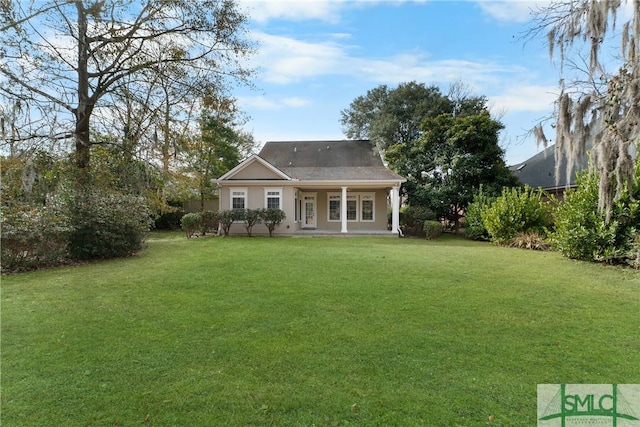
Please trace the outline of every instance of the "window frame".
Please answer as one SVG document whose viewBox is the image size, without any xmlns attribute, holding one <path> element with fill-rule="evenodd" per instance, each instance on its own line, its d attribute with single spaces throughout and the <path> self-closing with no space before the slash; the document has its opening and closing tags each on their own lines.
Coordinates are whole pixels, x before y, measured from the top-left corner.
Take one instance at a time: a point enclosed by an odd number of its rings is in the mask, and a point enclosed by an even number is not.
<svg viewBox="0 0 640 427">
<path fill-rule="evenodd" d="M 359 218 L 360 222 L 375 222 L 375 207 L 376 203 L 375 201 L 376 197 L 376 193 L 368 193 L 359 193 L 360 218 Z M 371 219 L 364 219 L 364 215 L 365 211 L 364 204 L 365 201 L 371 201 L 372 206 L 371 207 Z"/>
<path fill-rule="evenodd" d="M 230 203 L 230 210 L 234 210 L 247 209 L 248 207 L 248 187 L 229 187 Z M 234 202 L 233 204 L 235 198 L 241 199 L 242 197 L 244 206 L 243 208 L 234 208 Z M 242 196 L 238 195 L 234 195 L 234 192 L 243 194 Z"/>
<path fill-rule="evenodd" d="M 283 191 L 282 187 L 264 187 L 264 207 L 269 209 L 269 204 L 268 202 L 270 198 L 278 198 L 278 205 L 277 209 L 283 210 Z M 277 193 L 277 196 L 273 194 L 270 195 L 269 193 Z"/>
<path fill-rule="evenodd" d="M 341 222 L 341 193 L 327 193 L 327 222 Z M 331 206 L 332 201 L 337 203 L 337 219 L 332 219 L 331 216 L 332 211 Z"/>
</svg>

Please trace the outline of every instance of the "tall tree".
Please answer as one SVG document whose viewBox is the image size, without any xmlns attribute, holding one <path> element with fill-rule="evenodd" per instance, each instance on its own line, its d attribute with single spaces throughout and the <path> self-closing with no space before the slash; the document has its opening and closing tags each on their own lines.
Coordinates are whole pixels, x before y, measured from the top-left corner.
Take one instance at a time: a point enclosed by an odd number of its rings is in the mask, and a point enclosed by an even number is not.
<svg viewBox="0 0 640 427">
<path fill-rule="evenodd" d="M 637 155 L 640 133 L 640 21 L 640 0 L 621 1 L 617 0 L 566 0 L 554 2 L 536 11 L 530 35 L 547 34 L 551 57 L 558 54 L 563 65 L 576 63 L 581 54 L 581 46 L 589 49 L 582 74 L 575 78 L 568 76 L 561 81 L 560 93 L 556 105 L 555 123 L 556 137 L 555 153 L 558 166 L 563 156 L 568 160 L 567 174 L 573 173 L 571 166 L 583 156 L 587 147 L 592 144 L 590 166 L 600 176 L 599 187 L 599 205 L 609 217 L 613 202 L 623 194 L 624 188 L 634 182 L 634 166 L 633 157 Z M 548 141 L 540 124 L 533 130 L 539 141 L 546 145 Z M 619 54 L 614 57 L 603 57 L 606 48 L 619 45 Z M 606 71 L 613 66 L 616 71 Z"/>
<path fill-rule="evenodd" d="M 91 148 L 96 141 L 92 140 L 92 128 L 99 110 L 104 117 L 109 115 L 103 110 L 119 106 L 116 94 L 126 85 L 148 86 L 153 76 L 164 75 L 172 87 L 192 91 L 213 86 L 222 89 L 232 80 L 246 82 L 252 73 L 241 60 L 253 51 L 252 43 L 245 38 L 246 17 L 240 12 L 232 0 L 89 0 L 60 0 L 23 2 L 6 0 L 0 3 L 0 12 L 3 20 L 0 26 L 0 75 L 3 79 L 0 89 L 4 96 L 40 107 L 38 119 L 46 115 L 57 129 L 28 137 L 59 135 L 71 135 L 74 141 L 75 163 L 79 171 L 78 184 L 88 183 Z M 192 84 L 198 80 L 206 84 Z"/>
<path fill-rule="evenodd" d="M 422 135 L 421 124 L 425 117 L 432 117 L 453 111 L 454 105 L 436 86 L 427 86 L 423 83 L 413 82 L 401 83 L 395 88 L 390 88 L 385 84 L 368 91 L 366 95 L 357 97 L 348 108 L 341 111 L 341 123 L 346 136 L 355 139 L 370 139 L 382 152 L 392 145 L 397 144 L 405 144 L 410 145 Z"/>
<path fill-rule="evenodd" d="M 448 148 L 451 153 L 463 153 L 468 149 L 460 147 L 455 148 L 448 137 L 436 138 L 435 134 L 448 132 L 447 126 L 463 126 L 460 119 L 469 116 L 482 115 L 480 122 L 484 127 L 477 129 L 477 139 L 490 138 L 495 146 L 490 149 L 485 145 L 475 151 L 493 156 L 491 161 L 504 163 L 502 151 L 498 145 L 498 133 L 502 126 L 488 117 L 486 97 L 473 95 L 468 87 L 461 82 L 452 83 L 448 94 L 444 95 L 438 87 L 410 81 L 392 89 L 383 85 L 368 91 L 366 95 L 356 98 L 347 109 L 343 110 L 341 122 L 346 135 L 351 138 L 372 139 L 391 168 L 407 178 L 403 191 L 409 202 L 415 205 L 428 205 L 447 217 L 449 209 L 458 212 L 456 206 L 461 207 L 466 204 L 467 196 L 457 201 L 452 195 L 444 198 L 426 189 L 426 174 L 438 167 L 449 169 L 453 160 L 444 155 Z M 454 177 L 449 178 L 438 185 L 440 189 L 453 189 Z M 473 185 L 468 190 L 458 187 L 461 192 L 476 191 L 479 185 Z M 435 178 L 430 181 L 435 185 Z"/>
<path fill-rule="evenodd" d="M 238 110 L 234 99 L 222 98 L 209 101 L 200 121 L 200 137 L 193 138 L 190 143 L 186 145 L 183 154 L 186 171 L 195 178 L 199 193 L 202 211 L 204 208 L 204 202 L 208 194 L 213 194 L 213 180 L 221 176 L 235 166 L 252 151 L 255 145 L 253 136 L 240 130 L 238 125 L 242 123 L 242 118 Z"/>
<path fill-rule="evenodd" d="M 452 114 L 444 114 L 424 120 L 422 125 L 423 135 L 407 152 L 400 143 L 387 149 L 386 157 L 391 167 L 407 177 L 407 194 L 409 204 L 430 207 L 439 217 L 452 221 L 456 229 L 464 210 L 482 186 L 484 193 L 498 196 L 503 186 L 517 186 L 517 179 L 509 170 L 504 161 L 504 151 L 499 145 L 499 131 L 504 128 L 501 123 L 491 118 L 487 111 L 478 114 L 453 116 Z"/>
</svg>

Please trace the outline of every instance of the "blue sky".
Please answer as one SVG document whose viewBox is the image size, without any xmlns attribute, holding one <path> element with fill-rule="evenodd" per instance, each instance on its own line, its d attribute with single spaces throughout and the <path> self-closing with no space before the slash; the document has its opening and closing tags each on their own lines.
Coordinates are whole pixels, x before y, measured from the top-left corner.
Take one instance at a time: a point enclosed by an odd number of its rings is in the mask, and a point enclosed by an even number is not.
<svg viewBox="0 0 640 427">
<path fill-rule="evenodd" d="M 260 70 L 255 82 L 256 90 L 240 89 L 235 93 L 241 107 L 251 117 L 245 128 L 261 143 L 274 140 L 344 139 L 339 114 L 357 97 L 382 84 L 394 87 L 402 82 L 415 81 L 439 86 L 445 94 L 452 82 L 461 81 L 476 95 L 487 95 L 493 114 L 507 126 L 500 134 L 508 165 L 521 162 L 539 151 L 533 139 L 525 135 L 540 119 L 552 113 L 554 100 L 558 92 L 559 72 L 549 58 L 544 39 L 526 42 L 520 37 L 527 31 L 530 9 L 537 3 L 524 1 L 446 1 L 300 0 L 287 2 L 275 0 L 242 0 L 241 5 L 250 17 L 250 37 L 258 41 L 260 49 L 251 62 Z"/>
</svg>

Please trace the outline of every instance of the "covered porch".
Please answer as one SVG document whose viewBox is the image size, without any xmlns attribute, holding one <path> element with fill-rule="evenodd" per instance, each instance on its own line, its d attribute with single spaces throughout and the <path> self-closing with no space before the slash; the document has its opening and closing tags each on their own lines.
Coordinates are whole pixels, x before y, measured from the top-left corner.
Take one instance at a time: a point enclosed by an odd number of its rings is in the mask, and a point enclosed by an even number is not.
<svg viewBox="0 0 640 427">
<path fill-rule="evenodd" d="M 338 187 L 299 187 L 294 189 L 295 201 L 295 226 L 292 234 L 303 236 L 314 235 L 383 235 L 397 236 L 399 229 L 400 186 L 395 186 L 382 188 L 370 186 L 350 186 L 342 185 Z"/>
</svg>

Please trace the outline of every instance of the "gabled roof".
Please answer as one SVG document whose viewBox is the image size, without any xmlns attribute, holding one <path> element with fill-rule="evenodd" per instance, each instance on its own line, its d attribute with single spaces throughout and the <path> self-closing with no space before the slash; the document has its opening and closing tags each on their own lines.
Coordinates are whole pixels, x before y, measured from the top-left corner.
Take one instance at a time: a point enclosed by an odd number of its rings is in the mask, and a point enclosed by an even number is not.
<svg viewBox="0 0 640 427">
<path fill-rule="evenodd" d="M 228 180 L 232 180 L 236 176 L 242 173 L 242 171 L 257 163 L 264 167 L 264 168 L 270 172 L 271 178 L 286 180 L 291 180 L 292 178 L 288 175 L 260 157 L 260 156 L 254 154 L 219 178 L 218 177 L 218 181 Z"/>
<path fill-rule="evenodd" d="M 550 190 L 575 186 L 576 172 L 587 168 L 587 155 L 585 154 L 580 162 L 576 163 L 568 181 L 566 171 L 567 166 L 565 158 L 561 159 L 560 170 L 560 175 L 557 180 L 555 175 L 556 161 L 554 151 L 555 146 L 550 146 L 523 162 L 509 167 L 519 179 L 522 184 L 526 184 L 534 188 L 540 187 L 545 190 Z"/>
<path fill-rule="evenodd" d="M 259 154 L 259 156 L 286 174 L 296 179 L 316 181 L 326 180 L 330 181 L 389 180 L 396 180 L 404 182 L 404 178 L 384 166 L 379 154 L 368 140 L 343 140 L 341 141 L 289 141 L 267 142 Z"/>
</svg>

